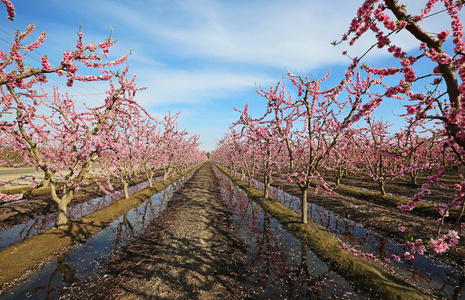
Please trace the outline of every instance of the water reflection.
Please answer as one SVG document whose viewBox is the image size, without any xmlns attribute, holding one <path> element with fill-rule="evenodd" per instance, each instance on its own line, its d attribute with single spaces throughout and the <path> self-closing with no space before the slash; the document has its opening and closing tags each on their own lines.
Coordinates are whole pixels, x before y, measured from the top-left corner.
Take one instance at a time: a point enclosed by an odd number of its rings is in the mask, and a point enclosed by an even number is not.
<svg viewBox="0 0 465 300">
<path fill-rule="evenodd" d="M 425 255 L 415 254 L 414 260 L 402 259 L 400 261 L 390 260 L 393 254 L 402 257 L 404 252 L 408 250 L 405 245 L 400 244 L 374 231 L 365 229 L 361 225 L 322 207 L 309 203 L 308 206 L 308 220 L 320 225 L 337 235 L 340 240 L 349 247 L 354 247 L 360 253 L 368 253 L 372 254 L 381 262 L 385 262 L 389 261 L 389 267 L 392 267 L 395 272 L 421 287 L 430 290 L 437 296 L 453 299 L 465 299 L 465 294 L 463 293 L 464 279 L 464 273 L 452 267 L 437 261 Z M 300 199 L 285 192 L 275 187 L 270 187 L 270 196 L 279 200 L 289 208 L 300 213 Z M 263 183 L 255 180 L 255 187 L 259 189 L 263 190 Z"/>
<path fill-rule="evenodd" d="M 215 168 L 216 175 L 220 181 L 221 193 L 233 212 L 235 225 L 240 231 L 241 236 L 247 246 L 247 261 L 249 280 L 253 283 L 252 298 L 257 299 L 360 299 L 361 297 L 346 280 L 329 269 L 327 265 L 318 258 L 303 244 L 286 231 L 277 221 L 264 214 L 263 210 L 246 196 L 244 192 L 233 185 L 231 181 Z"/>
<path fill-rule="evenodd" d="M 53 212 L 46 215 L 38 216 L 34 219 L 4 230 L 0 231 L 0 252 L 12 246 L 17 244 L 30 237 L 38 234 L 48 229 L 52 228 L 55 224 L 57 216 L 57 212 Z M 68 207 L 67 214 L 69 220 L 75 219 L 99 210 L 120 199 L 124 196 L 124 191 L 117 191 L 111 194 L 89 200 L 85 202 L 73 204 L 73 203 Z M 140 191 L 148 187 L 148 182 L 143 182 L 128 188 L 128 193 L 131 195 Z M 161 181 L 162 177 L 158 177 L 152 181 L 155 183 Z"/>
<path fill-rule="evenodd" d="M 194 170 L 151 198 L 135 208 L 125 213 L 107 227 L 94 236 L 89 238 L 82 244 L 60 255 L 38 271 L 34 273 L 20 284 L 7 290 L 0 295 L 0 299 L 24 299 L 28 298 L 41 299 L 57 299 L 73 286 L 83 285 L 84 281 L 89 282 L 96 276 L 101 265 L 109 256 L 126 246 L 136 237 L 141 235 L 146 229 L 160 214 L 165 208 L 173 193 L 184 185 L 184 183 L 192 177 Z"/>
</svg>

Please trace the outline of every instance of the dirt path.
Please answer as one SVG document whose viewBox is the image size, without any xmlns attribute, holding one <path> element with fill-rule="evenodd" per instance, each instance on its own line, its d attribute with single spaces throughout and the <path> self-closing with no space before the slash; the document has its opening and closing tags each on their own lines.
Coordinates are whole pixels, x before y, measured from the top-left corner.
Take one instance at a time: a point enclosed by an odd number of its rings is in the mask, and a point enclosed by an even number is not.
<svg viewBox="0 0 465 300">
<path fill-rule="evenodd" d="M 244 247 L 233 226 L 231 214 L 222 202 L 216 178 L 213 173 L 210 163 L 205 163 L 179 192 L 175 193 L 162 216 L 151 225 L 145 234 L 122 252 L 114 256 L 97 279 L 73 288 L 73 294 L 65 297 L 72 299 L 90 299 L 94 298 L 121 299 L 243 299 L 245 280 L 243 274 Z"/>
</svg>

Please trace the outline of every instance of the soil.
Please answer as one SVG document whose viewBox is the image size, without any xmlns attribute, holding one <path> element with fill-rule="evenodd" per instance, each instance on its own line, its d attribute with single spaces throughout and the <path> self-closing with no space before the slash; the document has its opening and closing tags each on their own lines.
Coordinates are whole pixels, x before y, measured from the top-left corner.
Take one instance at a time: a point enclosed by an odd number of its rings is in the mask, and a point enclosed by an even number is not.
<svg viewBox="0 0 465 300">
<path fill-rule="evenodd" d="M 405 242 L 409 232 L 415 239 L 420 238 L 426 241 L 437 236 L 438 225 L 437 220 L 429 217 L 420 216 L 407 212 L 403 212 L 394 207 L 389 207 L 348 196 L 341 195 L 336 193 L 328 194 L 321 191 L 315 194 L 315 188 L 310 188 L 307 197 L 308 202 L 318 205 L 334 212 L 341 216 L 354 221 L 364 226 L 365 228 L 374 230 L 400 242 Z M 431 254 L 437 259 L 465 271 L 465 241 L 461 233 L 462 238 L 459 242 L 458 246 L 444 254 Z M 296 184 L 280 180 L 274 183 L 280 187 L 285 191 L 292 195 L 300 198 L 301 193 Z M 412 193 L 412 187 L 408 185 L 396 184 L 392 184 L 395 188 L 396 194 L 405 195 Z M 350 182 L 352 186 L 359 186 L 363 185 L 367 188 L 370 184 L 362 184 L 362 180 L 351 179 L 341 183 Z M 446 233 L 454 227 L 450 224 L 445 224 L 441 232 Z M 396 222 L 407 228 L 404 233 L 397 229 Z"/>
<path fill-rule="evenodd" d="M 244 260 L 245 249 L 237 231 L 232 224 L 232 215 L 221 198 L 217 180 L 213 173 L 211 164 L 207 162 L 199 169 L 180 191 L 176 192 L 170 200 L 168 206 L 159 218 L 152 223 L 144 235 L 122 251 L 113 255 L 96 277 L 71 288 L 71 292 L 63 297 L 70 299 L 146 299 L 150 298 L 161 299 L 245 299 L 247 293 Z"/>
<path fill-rule="evenodd" d="M 422 176 L 417 179 L 417 184 L 412 184 L 408 178 L 396 178 L 394 181 L 385 181 L 385 189 L 386 193 L 398 196 L 411 198 L 412 197 L 421 190 L 421 185 L 425 183 L 431 184 L 430 180 L 424 176 Z M 424 196 L 423 199 L 433 203 L 450 203 L 455 197 L 455 190 L 451 182 L 461 182 L 461 181 L 458 175 L 450 175 L 446 177 L 447 181 L 443 182 L 449 189 L 445 189 L 438 186 L 431 186 L 431 193 Z M 380 194 L 378 184 L 372 179 L 361 174 L 352 174 L 341 179 L 341 184 L 358 188 L 366 189 Z M 332 182 L 334 181 L 334 177 L 325 176 L 325 180 Z"/>
<path fill-rule="evenodd" d="M 23 199 L 27 199 L 27 201 L 13 203 L 0 207 L 0 230 L 4 230 L 11 227 L 31 220 L 58 210 L 58 206 L 52 199 L 50 193 L 46 192 L 35 195 L 30 194 L 32 193 L 26 193 Z M 96 184 L 89 184 L 81 187 L 70 204 L 71 206 L 99 197 L 101 197 L 105 195 Z M 122 189 L 122 184 L 117 180 L 112 180 L 113 189 L 118 190 Z M 137 184 L 146 180 L 145 176 L 135 179 L 133 184 Z M 162 176 L 162 172 L 153 177 Z M 102 184 L 106 187 L 106 183 Z"/>
</svg>

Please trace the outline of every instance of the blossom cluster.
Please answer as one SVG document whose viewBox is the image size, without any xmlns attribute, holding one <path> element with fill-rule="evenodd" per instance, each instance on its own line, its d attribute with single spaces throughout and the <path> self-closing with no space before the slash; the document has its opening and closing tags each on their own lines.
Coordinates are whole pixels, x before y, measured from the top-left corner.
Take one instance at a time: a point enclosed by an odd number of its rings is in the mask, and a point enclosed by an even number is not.
<svg viewBox="0 0 465 300">
<path fill-rule="evenodd" d="M 23 195 L 24 194 L 17 194 L 9 195 L 1 193 L 0 194 L 0 201 L 7 202 L 16 201 L 22 199 Z"/>
<path fill-rule="evenodd" d="M 41 55 L 42 69 L 43 71 L 50 72 L 51 70 L 51 66 L 49 62 L 49 58 L 45 55 L 43 55 L 42 57 Z"/>
<path fill-rule="evenodd" d="M 37 40 L 37 41 L 29 45 L 24 46 L 24 50 L 27 51 L 32 51 L 38 48 L 42 45 L 45 40 L 47 36 L 47 33 L 43 32 L 45 33 L 41 33 L 41 34 Z"/>
<path fill-rule="evenodd" d="M 453 230 L 449 230 L 448 234 L 443 235 L 441 238 L 435 239 L 431 238 L 430 240 L 430 244 L 433 250 L 437 253 L 442 253 L 453 247 L 457 245 L 460 238 L 457 232 Z"/>
<path fill-rule="evenodd" d="M 11 1 L 7 0 L 1 0 L 4 4 L 6 7 L 8 15 L 8 19 L 12 21 L 13 21 L 14 18 L 16 14 L 15 11 L 15 9 Z"/>
</svg>

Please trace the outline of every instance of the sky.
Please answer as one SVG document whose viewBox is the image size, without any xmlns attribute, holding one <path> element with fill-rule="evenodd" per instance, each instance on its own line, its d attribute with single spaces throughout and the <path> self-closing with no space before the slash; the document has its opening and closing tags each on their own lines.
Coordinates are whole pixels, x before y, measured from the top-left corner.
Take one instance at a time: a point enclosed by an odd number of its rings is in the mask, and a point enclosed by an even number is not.
<svg viewBox="0 0 465 300">
<path fill-rule="evenodd" d="M 327 82 L 329 86 L 338 82 L 351 60 L 341 54 L 349 46 L 344 44 L 333 47 L 330 42 L 340 39 L 347 30 L 362 0 L 333 0 L 329 1 L 297 0 L 282 1 L 270 0 L 176 0 L 167 1 L 153 0 L 87 0 L 73 1 L 51 0 L 12 0 L 17 10 L 14 22 L 7 20 L 6 9 L 0 12 L 0 49 L 7 50 L 16 29 L 23 31 L 28 24 L 36 24 L 36 29 L 33 36 L 37 38 L 41 32 L 47 32 L 47 40 L 35 53 L 31 53 L 31 65 L 40 63 L 32 59 L 40 59 L 40 54 L 47 54 L 53 66 L 59 64 L 63 52 L 74 49 L 80 24 L 84 35 L 84 43 L 99 43 L 109 36 L 120 41 L 110 51 L 110 59 L 114 59 L 132 52 L 127 63 L 131 74 L 136 74 L 138 87 L 148 87 L 137 94 L 136 101 L 154 116 L 161 118 L 170 111 L 179 113 L 178 126 L 200 136 L 201 150 L 211 151 L 240 115 L 233 108 L 243 109 L 246 103 L 250 103 L 250 113 L 256 117 L 264 114 L 265 102 L 255 91 L 260 86 L 267 89 L 283 79 L 287 72 L 312 78 L 321 78 L 330 69 L 332 73 Z M 67 92 L 71 95 L 86 102 L 103 101 L 106 85 L 91 83 L 79 83 Z M 402 106 L 392 100 L 379 110 L 381 117 L 387 119 L 404 112 Z M 369 63 L 382 65 L 391 61 L 386 51 L 374 51 L 364 60 Z M 360 56 L 373 42 L 373 38 L 368 37 L 349 49 L 349 56 Z M 398 38 L 407 49 L 414 49 L 418 44 L 399 34 Z M 418 14 L 424 1 L 408 0 L 408 7 Z M 428 27 L 443 23 L 442 16 L 429 19 Z M 57 84 L 62 91 L 67 89 L 63 82 L 51 80 L 50 84 Z"/>
</svg>

